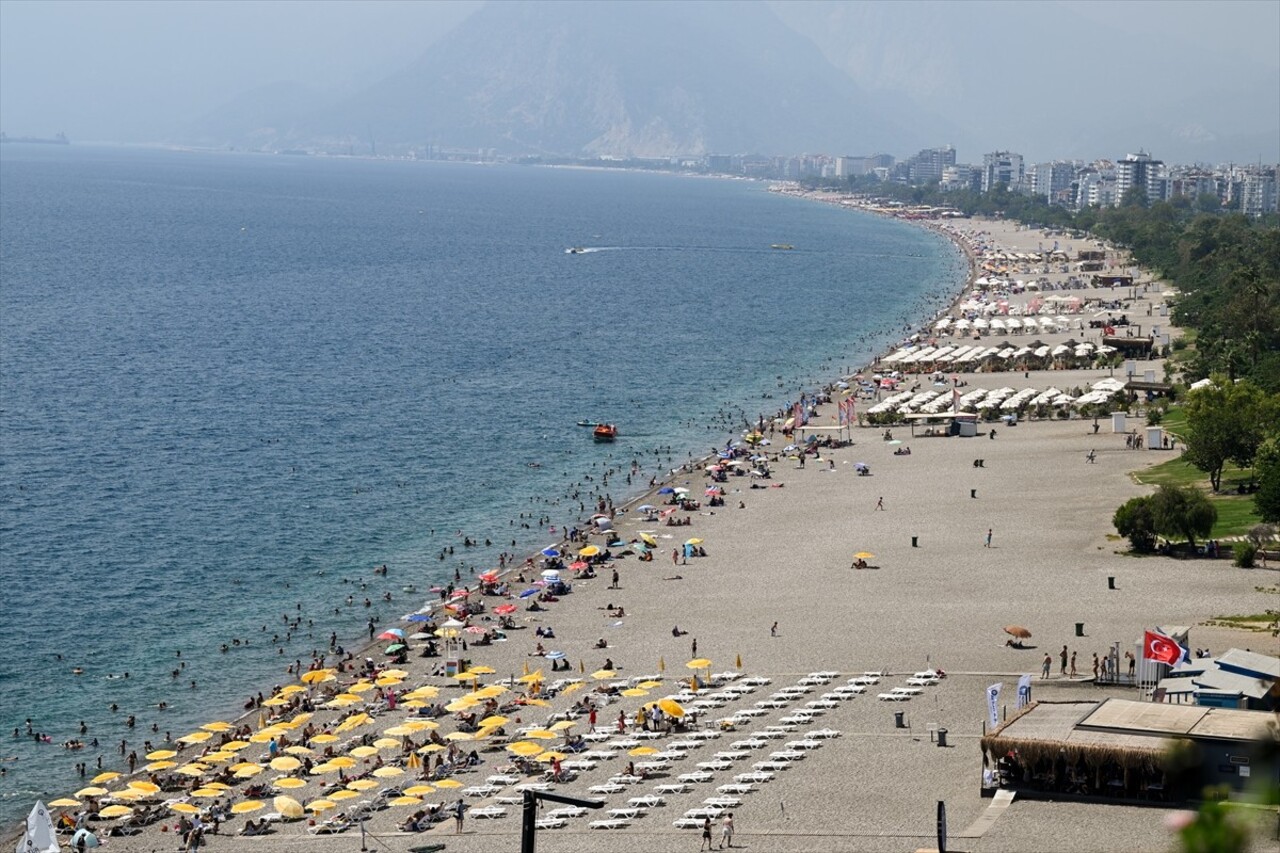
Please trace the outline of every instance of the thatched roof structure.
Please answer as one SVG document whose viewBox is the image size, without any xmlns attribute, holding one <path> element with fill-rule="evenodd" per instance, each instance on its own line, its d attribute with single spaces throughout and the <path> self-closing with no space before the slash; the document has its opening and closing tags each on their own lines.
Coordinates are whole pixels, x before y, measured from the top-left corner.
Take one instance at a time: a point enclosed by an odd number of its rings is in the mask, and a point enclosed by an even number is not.
<svg viewBox="0 0 1280 853">
<path fill-rule="evenodd" d="M 1073 764 L 1080 760 L 1092 767 L 1112 762 L 1127 770 L 1160 768 L 1169 749 L 1176 739 L 1250 742 L 1270 736 L 1269 713 L 1187 705 L 1172 705 L 1117 699 L 1103 701 L 1036 702 L 980 740 L 982 749 L 992 761 L 1013 750 L 1023 762 L 1055 761 L 1060 757 Z"/>
</svg>

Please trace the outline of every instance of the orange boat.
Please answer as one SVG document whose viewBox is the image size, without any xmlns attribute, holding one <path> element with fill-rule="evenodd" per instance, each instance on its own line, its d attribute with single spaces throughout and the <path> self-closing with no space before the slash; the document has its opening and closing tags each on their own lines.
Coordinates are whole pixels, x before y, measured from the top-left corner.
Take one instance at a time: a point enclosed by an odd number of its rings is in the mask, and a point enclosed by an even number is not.
<svg viewBox="0 0 1280 853">
<path fill-rule="evenodd" d="M 593 431 L 593 436 L 596 441 L 613 441 L 616 437 L 618 431 L 616 425 L 610 424 L 598 424 Z"/>
</svg>

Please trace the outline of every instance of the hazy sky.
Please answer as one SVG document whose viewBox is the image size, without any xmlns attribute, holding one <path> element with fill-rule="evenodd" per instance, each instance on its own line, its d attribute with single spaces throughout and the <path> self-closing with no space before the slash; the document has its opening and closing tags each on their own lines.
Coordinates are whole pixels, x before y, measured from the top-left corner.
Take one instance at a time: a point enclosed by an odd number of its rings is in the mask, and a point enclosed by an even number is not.
<svg viewBox="0 0 1280 853">
<path fill-rule="evenodd" d="M 1045 146 L 1044 127 L 1058 118 L 1071 123 L 1077 148 L 1099 144 L 1079 125 L 1095 123 L 1124 129 L 1098 156 L 1118 156 L 1154 119 L 1140 107 L 1154 103 L 1169 113 L 1186 113 L 1186 124 L 1161 131 L 1193 138 L 1207 122 L 1220 134 L 1236 130 L 1249 138 L 1249 157 L 1279 158 L 1256 128 L 1280 125 L 1280 108 L 1272 94 L 1280 89 L 1280 0 L 1217 0 L 1210 2 L 1109 2 L 1078 0 L 858 3 L 798 0 L 770 4 L 784 21 L 811 39 L 834 66 L 851 74 L 865 90 L 902 93 L 961 127 L 950 111 L 989 116 L 965 129 L 971 147 Z M 353 93 L 408 64 L 477 8 L 479 0 L 324 0 L 202 0 L 193 3 L 149 0 L 0 0 L 0 128 L 11 134 L 50 135 L 63 129 L 75 140 L 155 141 L 260 85 L 297 81 L 328 94 Z M 1224 127 L 1242 116 L 1252 118 L 1252 127 Z M 1065 152 L 1028 152 L 1035 159 Z M 979 152 L 961 151 L 964 160 Z"/>
</svg>

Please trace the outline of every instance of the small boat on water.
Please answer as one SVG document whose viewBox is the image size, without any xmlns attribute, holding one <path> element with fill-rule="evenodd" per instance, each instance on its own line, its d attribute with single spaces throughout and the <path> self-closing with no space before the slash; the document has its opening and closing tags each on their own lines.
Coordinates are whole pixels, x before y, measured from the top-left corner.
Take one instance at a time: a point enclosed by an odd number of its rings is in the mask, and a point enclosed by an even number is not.
<svg viewBox="0 0 1280 853">
<path fill-rule="evenodd" d="M 794 246 L 792 244 L 776 243 L 771 245 L 771 248 L 775 250 L 793 250 Z"/>
<path fill-rule="evenodd" d="M 585 247 L 578 246 L 576 247 L 570 247 L 564 251 L 568 254 L 583 254 L 587 252 Z"/>
<path fill-rule="evenodd" d="M 618 431 L 616 425 L 603 423 L 595 426 L 593 433 L 593 438 L 597 441 L 612 441 L 616 438 Z"/>
<path fill-rule="evenodd" d="M 580 420 L 577 422 L 577 426 L 582 427 L 596 427 L 601 425 L 597 422 L 586 420 Z"/>
</svg>

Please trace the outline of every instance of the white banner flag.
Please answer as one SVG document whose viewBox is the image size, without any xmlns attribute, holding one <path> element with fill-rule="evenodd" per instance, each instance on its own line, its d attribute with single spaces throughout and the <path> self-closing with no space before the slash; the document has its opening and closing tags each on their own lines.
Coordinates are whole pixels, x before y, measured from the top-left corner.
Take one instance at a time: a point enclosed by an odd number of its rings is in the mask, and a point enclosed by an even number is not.
<svg viewBox="0 0 1280 853">
<path fill-rule="evenodd" d="M 1017 692 L 1016 707 L 1020 709 L 1031 703 L 1031 693 L 1032 675 L 1028 674 L 1024 674 L 1019 679 Z"/>
<path fill-rule="evenodd" d="M 992 731 L 999 725 L 999 699 L 1002 688 L 1002 683 L 996 683 L 987 688 L 987 695 L 989 715 L 989 726 Z"/>
</svg>

